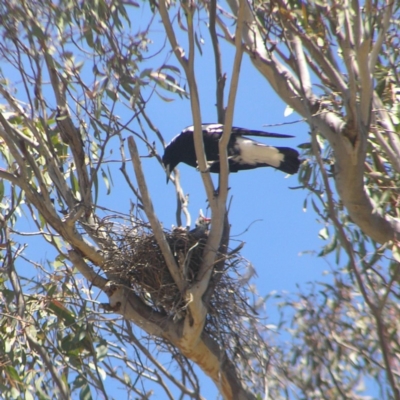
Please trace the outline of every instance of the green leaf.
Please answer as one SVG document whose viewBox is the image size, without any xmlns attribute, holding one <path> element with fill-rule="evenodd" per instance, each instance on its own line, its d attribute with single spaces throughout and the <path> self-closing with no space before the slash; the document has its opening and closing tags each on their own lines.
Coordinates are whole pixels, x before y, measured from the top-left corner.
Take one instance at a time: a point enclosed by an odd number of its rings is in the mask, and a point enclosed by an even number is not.
<svg viewBox="0 0 400 400">
<path fill-rule="evenodd" d="M 79 395 L 79 399 L 82 400 L 92 400 L 92 398 L 89 385 L 88 384 L 84 384 L 82 388 Z"/>
<path fill-rule="evenodd" d="M 116 91 L 114 90 L 106 89 L 105 91 L 107 95 L 111 100 L 116 101 L 118 100 L 118 95 Z"/>
<path fill-rule="evenodd" d="M 48 296 L 51 297 L 52 297 L 55 292 L 56 291 L 58 286 L 56 285 L 58 284 L 53 284 L 53 286 L 52 284 L 48 290 Z"/>
<path fill-rule="evenodd" d="M 57 300 L 53 299 L 49 304 L 48 307 L 52 312 L 55 315 L 59 318 L 64 322 L 65 326 L 69 326 L 74 325 L 76 324 L 76 320 L 73 314 L 61 303 Z"/>
<path fill-rule="evenodd" d="M 10 381 L 21 382 L 22 382 L 20 377 L 18 373 L 14 367 L 10 365 L 7 365 L 5 368 L 6 374 L 9 376 L 10 380 Z"/>
<path fill-rule="evenodd" d="M 168 74 L 163 73 L 160 71 L 154 71 L 149 74 L 150 78 L 155 81 L 158 85 L 167 90 L 176 93 L 183 95 L 186 97 L 189 97 L 189 93 L 188 93 L 182 88 L 180 86 L 176 79 L 172 76 Z"/>
<path fill-rule="evenodd" d="M 34 398 L 30 390 L 28 388 L 27 391 L 26 389 L 24 393 L 25 395 L 25 400 L 34 400 Z"/>
<path fill-rule="evenodd" d="M 112 177 L 112 174 L 110 169 L 108 165 L 107 168 L 108 174 L 110 181 L 111 185 L 114 185 Z"/>
<path fill-rule="evenodd" d="M 91 168 L 91 179 L 92 179 L 95 190 L 94 197 L 94 203 L 96 206 L 98 199 L 98 188 L 99 190 L 98 183 L 98 179 L 97 175 L 96 170 L 95 168 Z"/>
<path fill-rule="evenodd" d="M 109 195 L 111 191 L 110 181 L 109 180 L 107 175 L 103 169 L 104 168 L 101 168 L 101 172 L 103 179 L 104 182 L 106 186 L 107 190 L 107 195 Z"/>
<path fill-rule="evenodd" d="M 162 65 L 159 70 L 161 71 L 162 70 L 166 69 L 172 71 L 177 74 L 180 75 L 180 69 L 177 67 L 172 65 L 166 64 Z"/>
<path fill-rule="evenodd" d="M 200 53 L 200 55 L 203 55 L 203 52 L 201 46 L 202 45 L 204 44 L 204 40 L 201 36 L 200 39 L 200 41 L 196 32 L 195 35 L 195 42 L 196 46 L 198 49 Z"/>
<path fill-rule="evenodd" d="M 307 210 L 308 198 L 306 197 L 303 202 L 303 211 L 306 212 Z"/>
<path fill-rule="evenodd" d="M 6 354 L 10 353 L 14 344 L 16 340 L 16 336 L 8 336 L 6 340 L 4 342 L 4 350 Z"/>
<path fill-rule="evenodd" d="M 4 182 L 2 178 L 0 181 L 0 202 L 1 202 L 4 196 L 4 190 L 5 192 L 4 186 Z"/>
<path fill-rule="evenodd" d="M 333 238 L 328 245 L 324 246 L 322 250 L 318 255 L 318 257 L 321 257 L 326 255 L 330 253 L 336 249 L 337 247 L 337 239 L 338 238 L 334 237 Z"/>
<path fill-rule="evenodd" d="M 287 105 L 284 111 L 284 117 L 288 117 L 289 116 L 293 113 L 294 109 L 288 105 Z"/>
<path fill-rule="evenodd" d="M 33 24 L 31 32 L 35 36 L 40 40 L 44 40 L 46 39 L 44 34 L 42 28 L 36 24 Z"/>
<path fill-rule="evenodd" d="M 320 239 L 327 240 L 329 237 L 329 232 L 327 228 L 328 227 L 325 227 L 320 230 L 318 235 Z"/>
<path fill-rule="evenodd" d="M 105 344 L 103 343 L 96 347 L 96 353 L 98 361 L 100 361 L 106 357 L 108 353 L 108 346 Z"/>
<path fill-rule="evenodd" d="M 307 142 L 297 145 L 298 148 L 303 149 L 309 149 L 311 148 L 311 144 L 310 142 Z"/>
<path fill-rule="evenodd" d="M 400 263 L 400 244 L 394 244 L 392 248 L 392 253 L 394 260 Z"/>
<path fill-rule="evenodd" d="M 71 167 L 70 174 L 70 179 L 71 187 L 73 191 L 73 192 L 78 199 L 80 199 L 80 197 L 79 186 L 78 181 L 73 172 Z"/>
</svg>

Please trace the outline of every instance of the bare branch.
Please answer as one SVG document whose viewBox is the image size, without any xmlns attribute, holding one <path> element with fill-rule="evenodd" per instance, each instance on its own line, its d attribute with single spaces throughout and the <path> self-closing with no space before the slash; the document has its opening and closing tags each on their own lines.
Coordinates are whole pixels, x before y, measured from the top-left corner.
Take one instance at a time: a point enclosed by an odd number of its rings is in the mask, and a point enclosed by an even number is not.
<svg viewBox="0 0 400 400">
<path fill-rule="evenodd" d="M 392 17 L 393 13 L 393 9 L 395 2 L 394 0 L 387 0 L 383 18 L 382 21 L 382 25 L 378 35 L 377 39 L 373 45 L 372 49 L 369 55 L 369 70 L 374 71 L 379 54 L 382 48 L 382 46 L 385 36 L 390 25 L 390 21 Z"/>
<path fill-rule="evenodd" d="M 68 250 L 68 256 L 71 261 L 74 265 L 85 278 L 95 286 L 104 289 L 108 281 L 108 280 L 104 278 L 97 273 L 91 268 L 87 265 L 83 258 L 74 250 Z"/>
<path fill-rule="evenodd" d="M 123 285 L 116 284 L 112 282 L 108 282 L 104 288 L 104 292 L 108 295 L 110 301 L 110 305 L 103 305 L 105 309 L 119 314 L 131 321 L 151 335 L 166 339 L 177 345 L 179 338 L 179 332 L 181 328 L 180 324 L 175 323 L 164 314 L 156 311 L 142 302 L 138 296 L 129 288 Z"/>
<path fill-rule="evenodd" d="M 213 47 L 215 63 L 216 83 L 216 91 L 218 123 L 224 124 L 225 119 L 224 96 L 224 90 L 226 78 L 222 73 L 222 65 L 220 48 L 217 34 L 216 29 L 216 7 L 217 0 L 211 0 L 209 8 L 209 18 L 210 22 L 209 29 Z"/>
<path fill-rule="evenodd" d="M 137 147 L 134 139 L 131 135 L 128 139 L 128 145 L 134 167 L 136 177 L 141 194 L 144 209 L 148 218 L 157 241 L 167 264 L 168 268 L 175 283 L 181 292 L 183 293 L 184 285 L 181 273 L 176 263 L 166 239 L 161 225 L 156 216 L 150 196 L 147 187 L 142 169 Z"/>
<path fill-rule="evenodd" d="M 312 95 L 312 91 L 310 75 L 307 66 L 306 58 L 302 47 L 301 42 L 298 36 L 292 36 L 291 41 L 293 44 L 293 52 L 295 56 L 296 65 L 302 88 L 306 98 L 310 98 Z"/>
<path fill-rule="evenodd" d="M 189 204 L 188 197 L 184 193 L 180 183 L 180 175 L 178 170 L 176 168 L 175 175 L 173 181 L 175 187 L 177 198 L 177 210 L 176 212 L 177 226 L 182 226 L 181 215 L 182 211 L 185 216 L 186 220 L 186 226 L 188 229 L 191 225 L 191 216 L 188 209 L 188 202 Z"/>
</svg>

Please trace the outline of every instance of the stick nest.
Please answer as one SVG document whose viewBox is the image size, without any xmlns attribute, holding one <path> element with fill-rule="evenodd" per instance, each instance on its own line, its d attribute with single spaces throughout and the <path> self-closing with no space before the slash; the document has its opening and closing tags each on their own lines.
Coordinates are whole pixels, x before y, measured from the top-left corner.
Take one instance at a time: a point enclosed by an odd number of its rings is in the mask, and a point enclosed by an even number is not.
<svg viewBox="0 0 400 400">
<path fill-rule="evenodd" d="M 134 226 L 120 225 L 114 222 L 103 225 L 109 227 L 108 234 L 111 239 L 112 246 L 104 246 L 104 253 L 107 260 L 104 270 L 109 278 L 132 289 L 146 304 L 152 307 L 157 311 L 161 311 L 170 316 L 181 318 L 187 305 L 184 300 L 170 273 L 159 246 L 149 226 L 139 220 L 135 220 Z M 241 291 L 238 287 L 243 286 L 243 276 L 238 272 L 245 264 L 236 250 L 224 254 L 218 253 L 210 282 L 213 287 L 214 294 L 209 304 L 213 310 L 226 310 L 233 307 L 235 303 L 243 303 L 244 299 L 240 298 Z M 164 230 L 165 236 L 179 269 L 184 282 L 189 286 L 198 280 L 198 274 L 202 261 L 202 257 L 208 236 L 207 231 L 199 237 L 182 228 L 176 228 L 171 231 Z M 231 275 L 236 272 L 240 279 L 233 279 Z M 238 297 L 234 303 L 231 302 L 233 294 Z"/>
<path fill-rule="evenodd" d="M 142 224 L 130 229 L 124 227 L 114 238 L 114 244 L 118 244 L 116 248 L 109 249 L 105 252 L 108 260 L 104 269 L 112 279 L 128 286 L 148 304 L 158 310 L 162 310 L 168 314 L 175 313 L 185 307 L 182 303 L 181 295 L 169 271 L 159 246 L 154 236 L 146 225 Z M 183 228 L 176 228 L 171 231 L 165 231 L 165 236 L 182 276 L 189 285 L 195 281 L 202 261 L 202 255 L 207 238 L 207 232 L 199 238 L 193 235 Z"/>
<path fill-rule="evenodd" d="M 130 226 L 112 221 L 103 221 L 102 225 L 107 232 L 111 245 L 104 244 L 103 251 L 107 262 L 103 268 L 109 279 L 129 287 L 148 305 L 159 311 L 165 312 L 168 316 L 181 317 L 187 305 L 184 300 L 170 273 L 159 246 L 149 226 L 140 220 L 134 220 L 134 225 Z M 198 280 L 198 274 L 202 261 L 203 253 L 208 236 L 208 231 L 198 236 L 183 228 L 176 228 L 171 231 L 164 230 L 165 237 L 175 259 L 184 282 L 189 286 Z M 218 254 L 216 260 L 210 284 L 214 286 L 214 292 L 218 287 L 226 292 L 227 287 L 231 285 L 225 271 L 238 263 L 238 256 L 236 251 L 229 254 Z"/>
</svg>

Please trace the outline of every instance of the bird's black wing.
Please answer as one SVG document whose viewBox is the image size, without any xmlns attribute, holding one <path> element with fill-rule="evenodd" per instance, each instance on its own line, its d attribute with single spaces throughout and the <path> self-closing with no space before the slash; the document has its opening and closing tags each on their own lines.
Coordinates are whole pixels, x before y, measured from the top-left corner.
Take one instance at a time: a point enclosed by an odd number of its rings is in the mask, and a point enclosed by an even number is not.
<svg viewBox="0 0 400 400">
<path fill-rule="evenodd" d="M 295 136 L 285 134 L 275 133 L 249 129 L 237 127 L 232 127 L 232 135 L 237 136 L 243 136 L 245 135 L 250 136 L 263 137 L 286 138 L 292 138 Z M 204 123 L 200 126 L 202 127 L 203 135 L 216 138 L 223 134 L 224 125 L 217 123 Z M 188 134 L 192 135 L 194 131 L 194 126 L 188 126 L 183 130 L 181 134 L 188 135 Z"/>
<path fill-rule="evenodd" d="M 267 132 L 263 131 L 248 129 L 236 127 L 232 127 L 232 135 L 243 136 L 267 137 L 280 138 L 292 138 L 295 136 L 284 134 Z"/>
</svg>

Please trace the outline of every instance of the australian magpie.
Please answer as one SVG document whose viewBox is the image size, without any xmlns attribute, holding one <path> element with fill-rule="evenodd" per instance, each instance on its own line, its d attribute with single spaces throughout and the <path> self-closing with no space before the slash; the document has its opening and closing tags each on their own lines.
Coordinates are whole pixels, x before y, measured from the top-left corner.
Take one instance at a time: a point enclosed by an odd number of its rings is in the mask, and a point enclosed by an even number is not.
<svg viewBox="0 0 400 400">
<path fill-rule="evenodd" d="M 200 210 L 199 215 L 195 223 L 195 228 L 189 231 L 189 235 L 190 234 L 196 238 L 201 238 L 207 235 L 211 221 L 211 219 L 204 216 L 202 210 Z"/>
<path fill-rule="evenodd" d="M 270 166 L 274 168 L 290 174 L 294 174 L 298 171 L 300 163 L 299 154 L 296 150 L 288 147 L 273 147 L 255 141 L 245 136 L 288 138 L 294 136 L 266 132 L 235 127 L 232 127 L 232 131 L 227 149 L 229 166 L 230 172 L 236 172 L 244 170 Z M 197 167 L 197 157 L 196 157 L 193 137 L 194 127 L 191 126 L 186 128 L 178 135 L 174 137 L 166 147 L 162 160 L 167 172 L 167 182 L 172 171 L 181 161 L 193 167 Z M 219 155 L 218 144 L 222 134 L 224 126 L 221 124 L 203 124 L 202 129 L 205 152 L 210 172 L 218 173 L 220 169 L 219 164 Z"/>
</svg>

